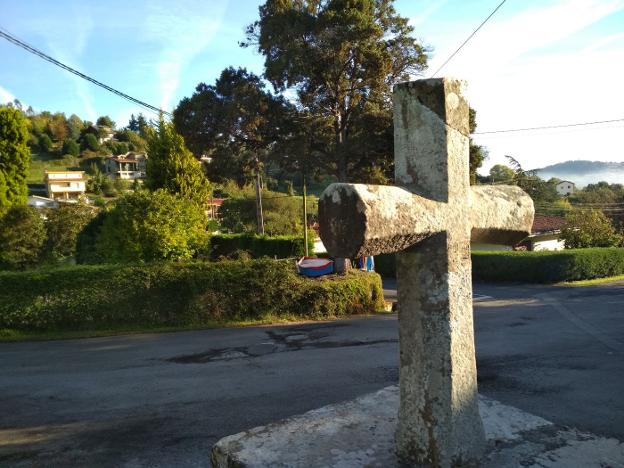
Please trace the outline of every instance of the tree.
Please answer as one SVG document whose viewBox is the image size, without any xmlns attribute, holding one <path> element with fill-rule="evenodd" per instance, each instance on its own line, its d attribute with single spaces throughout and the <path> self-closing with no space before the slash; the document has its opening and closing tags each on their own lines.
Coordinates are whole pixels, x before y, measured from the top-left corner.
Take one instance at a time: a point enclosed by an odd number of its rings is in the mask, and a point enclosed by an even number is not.
<svg viewBox="0 0 624 468">
<path fill-rule="evenodd" d="M 609 219 L 600 210 L 588 209 L 573 209 L 566 217 L 569 226 L 563 229 L 560 237 L 565 243 L 565 248 L 611 247 L 621 245 L 623 238 L 615 230 Z"/>
<path fill-rule="evenodd" d="M 96 240 L 96 250 L 98 257 L 107 262 L 120 263 L 139 261 L 144 262 L 158 260 L 182 260 L 191 258 L 207 246 L 208 236 L 206 229 L 207 218 L 203 207 L 165 190 L 160 189 L 153 192 L 139 191 L 122 197 L 115 206 L 104 218 Z"/>
<path fill-rule="evenodd" d="M 102 263 L 103 261 L 97 251 L 96 246 L 97 240 L 101 230 L 102 226 L 107 215 L 107 211 L 101 210 L 98 214 L 87 223 L 77 236 L 76 243 L 76 252 L 75 256 L 77 264 L 91 264 Z"/>
<path fill-rule="evenodd" d="M 99 145 L 97 137 L 92 133 L 87 133 L 82 137 L 81 148 L 83 150 L 87 150 L 96 151 L 99 149 Z"/>
<path fill-rule="evenodd" d="M 62 152 L 63 154 L 67 154 L 71 155 L 75 157 L 79 156 L 80 152 L 80 147 L 77 142 L 73 139 L 69 138 L 66 138 L 63 143 Z"/>
<path fill-rule="evenodd" d="M 290 197 L 280 193 L 263 191 L 263 210 L 265 225 L 265 233 L 269 235 L 300 235 L 303 229 L 302 206 L 302 197 Z M 249 232 L 254 232 L 256 228 L 255 193 L 248 187 L 244 193 L 225 200 L 219 211 L 221 226 L 230 232 L 238 233 Z M 314 215 L 316 211 L 313 207 L 314 201 L 309 199 L 308 205 L 310 214 Z"/>
<path fill-rule="evenodd" d="M 200 163 L 186 147 L 182 136 L 176 132 L 172 124 L 161 119 L 156 130 L 152 130 L 148 136 L 148 155 L 146 172 L 145 187 L 151 190 L 164 189 L 174 194 L 178 194 L 185 198 L 196 201 L 201 204 L 205 204 L 211 190 L 209 182 L 202 169 Z"/>
<path fill-rule="evenodd" d="M 149 124 L 145 117 L 140 112 L 137 117 L 132 114 L 128 124 L 127 129 L 133 132 L 138 134 L 142 137 L 145 137 L 147 133 L 147 129 L 149 128 Z"/>
<path fill-rule="evenodd" d="M 391 121 L 390 98 L 392 85 L 426 69 L 427 52 L 411 35 L 413 31 L 406 18 L 399 16 L 394 9 L 391 0 L 268 0 L 259 9 L 260 19 L 247 27 L 247 39 L 243 46 L 255 46 L 265 57 L 265 76 L 278 91 L 295 90 L 300 109 L 317 118 L 315 139 L 310 146 L 313 150 L 316 164 L 343 182 L 360 177 L 364 171 L 392 160 L 392 142 L 386 140 L 380 153 L 375 145 L 368 145 L 367 139 L 380 128 L 382 141 L 386 136 Z"/>
<path fill-rule="evenodd" d="M 91 220 L 97 215 L 97 211 L 90 207 L 82 205 L 67 205 L 63 204 L 59 208 L 49 210 L 46 214 L 45 226 L 46 230 L 46 240 L 44 248 L 45 254 L 50 260 L 58 260 L 76 255 L 76 246 L 78 236 Z"/>
<path fill-rule="evenodd" d="M 69 137 L 74 140 L 78 140 L 85 125 L 82 119 L 73 113 L 67 120 L 67 124 L 69 132 Z"/>
<path fill-rule="evenodd" d="M 513 184 L 515 180 L 515 173 L 512 169 L 507 166 L 501 164 L 497 164 L 491 167 L 489 174 L 490 181 L 494 183 L 498 183 Z"/>
<path fill-rule="evenodd" d="M 511 156 L 505 155 L 514 173 L 514 175 L 512 183 L 517 185 L 525 191 L 532 199 L 538 208 L 542 205 L 548 206 L 561 198 L 556 189 L 556 184 L 553 180 L 549 181 L 545 181 L 535 174 L 537 173 L 532 170 L 524 170 L 519 162 Z"/>
<path fill-rule="evenodd" d="M 125 154 L 129 151 L 129 145 L 127 142 L 110 140 L 106 142 L 104 146 L 114 155 Z"/>
<path fill-rule="evenodd" d="M 69 129 L 65 115 L 62 113 L 54 113 L 47 125 L 47 132 L 54 141 L 61 142 L 67 137 L 69 133 Z"/>
<path fill-rule="evenodd" d="M 107 177 L 103 174 L 99 166 L 95 163 L 91 163 L 88 172 L 90 176 L 89 180 L 87 182 L 87 190 L 92 193 L 100 195 L 102 194 Z"/>
<path fill-rule="evenodd" d="M 26 204 L 28 188 L 26 183 L 30 160 L 30 151 L 28 145 L 28 133 L 26 120 L 21 111 L 10 108 L 0 108 L 0 214 L 13 205 Z"/>
<path fill-rule="evenodd" d="M 12 206 L 0 220 L 0 267 L 11 269 L 22 269 L 36 265 L 39 261 L 46 235 L 44 222 L 40 214 L 36 209 L 26 205 Z"/>
<path fill-rule="evenodd" d="M 108 116 L 100 116 L 96 121 L 96 125 L 99 126 L 107 127 L 111 129 L 115 129 L 115 122 Z"/>
<path fill-rule="evenodd" d="M 127 129 L 134 132 L 138 132 L 139 127 L 138 126 L 138 122 L 134 115 L 135 114 L 131 114 L 128 125 L 127 124 Z"/>
<path fill-rule="evenodd" d="M 53 144 L 52 139 L 47 135 L 49 134 L 43 134 L 39 137 L 38 142 L 38 146 L 39 150 L 45 153 L 49 153 L 51 152 L 53 148 Z"/>
<path fill-rule="evenodd" d="M 475 144 L 470 137 L 469 148 L 469 166 L 470 182 L 473 186 L 477 181 L 477 171 L 482 165 L 485 160 L 488 156 L 488 153 L 485 147 Z M 469 107 L 469 130 L 471 134 L 475 132 L 477 127 L 476 118 L 476 112 L 473 108 Z"/>
<path fill-rule="evenodd" d="M 183 99 L 174 111 L 174 126 L 183 136 L 190 150 L 198 157 L 208 153 L 212 159 L 207 172 L 208 177 L 215 182 L 223 182 L 228 179 L 234 179 L 241 187 L 251 180 L 266 160 L 270 151 L 275 149 L 276 142 L 288 132 L 284 128 L 287 112 L 294 110 L 283 98 L 274 96 L 265 90 L 265 85 L 259 77 L 243 68 L 235 69 L 230 67 L 222 71 L 214 86 L 200 83 L 192 97 Z"/>
</svg>

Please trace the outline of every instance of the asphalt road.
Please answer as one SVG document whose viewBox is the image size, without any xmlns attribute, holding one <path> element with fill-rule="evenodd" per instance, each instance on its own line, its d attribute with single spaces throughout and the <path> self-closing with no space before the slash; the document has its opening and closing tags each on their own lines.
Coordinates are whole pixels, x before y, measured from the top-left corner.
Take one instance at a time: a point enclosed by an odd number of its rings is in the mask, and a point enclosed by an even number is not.
<svg viewBox="0 0 624 468">
<path fill-rule="evenodd" d="M 207 466 L 211 445 L 221 437 L 334 402 L 345 400 L 398 382 L 397 319 L 395 314 L 326 323 L 127 336 L 51 342 L 0 344 L 0 466 L 127 466 Z M 475 292 L 486 297 L 474 304 L 480 393 L 556 422 L 599 434 L 624 439 L 624 283 L 605 286 L 579 288 L 476 285 Z"/>
</svg>

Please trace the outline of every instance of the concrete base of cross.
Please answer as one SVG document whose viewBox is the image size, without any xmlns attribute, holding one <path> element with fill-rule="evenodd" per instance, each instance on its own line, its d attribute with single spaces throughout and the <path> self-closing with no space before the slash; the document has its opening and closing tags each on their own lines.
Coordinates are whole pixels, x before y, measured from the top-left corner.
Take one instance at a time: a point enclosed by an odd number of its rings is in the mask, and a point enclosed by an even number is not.
<svg viewBox="0 0 624 468">
<path fill-rule="evenodd" d="M 214 447 L 212 453 L 212 468 L 292 467 L 297 468 L 326 467 L 381 467 L 388 468 L 400 466 L 395 455 L 395 434 L 399 401 L 398 387 L 393 386 L 348 402 L 328 406 L 275 423 L 223 438 Z M 488 468 L 523 467 L 587 467 L 624 466 L 624 444 L 614 439 L 607 439 L 556 425 L 546 420 L 490 399 L 479 396 L 479 410 L 484 424 L 487 440 L 487 452 L 479 466 Z"/>
</svg>

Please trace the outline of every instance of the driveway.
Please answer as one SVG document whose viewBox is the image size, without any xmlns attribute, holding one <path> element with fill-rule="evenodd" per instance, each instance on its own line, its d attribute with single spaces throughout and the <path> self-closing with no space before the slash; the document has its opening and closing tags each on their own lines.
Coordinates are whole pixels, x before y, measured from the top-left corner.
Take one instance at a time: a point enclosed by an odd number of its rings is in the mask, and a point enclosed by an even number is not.
<svg viewBox="0 0 624 468">
<path fill-rule="evenodd" d="M 125 336 L 66 341 L 0 344 L 0 466 L 207 466 L 211 445 L 223 436 L 397 383 L 398 344 L 396 315 L 383 315 L 324 323 Z M 557 423 L 624 440 L 624 283 L 605 286 L 579 288 L 477 285 L 474 293 L 487 297 L 474 304 L 480 392 Z"/>
</svg>

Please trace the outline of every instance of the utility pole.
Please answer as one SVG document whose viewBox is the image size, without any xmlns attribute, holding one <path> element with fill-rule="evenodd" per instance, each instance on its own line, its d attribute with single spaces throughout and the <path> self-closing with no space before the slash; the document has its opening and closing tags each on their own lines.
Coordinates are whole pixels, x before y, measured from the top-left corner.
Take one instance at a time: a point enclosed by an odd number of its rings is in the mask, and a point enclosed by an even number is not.
<svg viewBox="0 0 624 468">
<path fill-rule="evenodd" d="M 303 218 L 304 240 L 304 252 L 305 256 L 309 256 L 308 245 L 308 241 L 307 218 L 307 197 L 306 180 L 305 171 L 304 169 L 302 178 L 303 206 Z"/>
<path fill-rule="evenodd" d="M 261 182 L 260 169 L 260 164 L 258 158 L 256 158 L 256 177 L 255 181 L 256 197 L 256 213 L 257 217 L 258 233 L 261 235 L 265 235 L 264 224 L 262 206 Z"/>
</svg>

